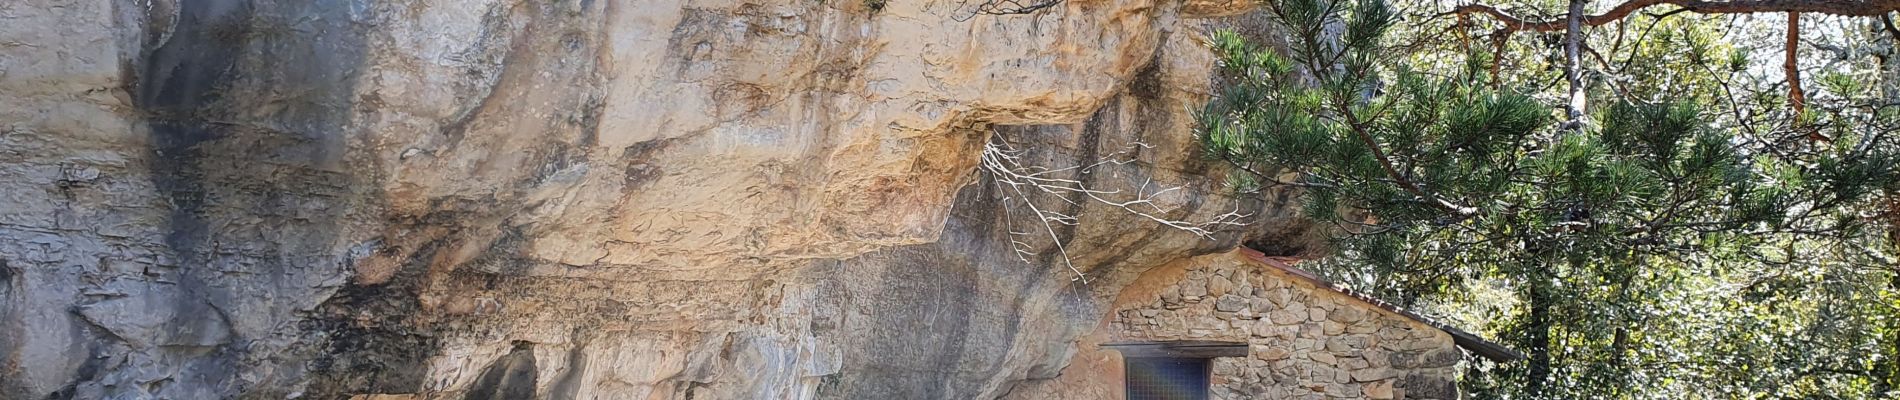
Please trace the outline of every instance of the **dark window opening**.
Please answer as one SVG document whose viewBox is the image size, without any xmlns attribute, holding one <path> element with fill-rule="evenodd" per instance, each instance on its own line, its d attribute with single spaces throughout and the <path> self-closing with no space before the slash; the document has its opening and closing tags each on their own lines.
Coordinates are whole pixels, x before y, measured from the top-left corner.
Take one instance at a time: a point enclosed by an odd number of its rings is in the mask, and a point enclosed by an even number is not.
<svg viewBox="0 0 1900 400">
<path fill-rule="evenodd" d="M 1209 398 L 1209 358 L 1140 357 L 1125 358 L 1125 378 L 1126 384 L 1125 399 L 1130 400 L 1205 400 Z"/>
</svg>

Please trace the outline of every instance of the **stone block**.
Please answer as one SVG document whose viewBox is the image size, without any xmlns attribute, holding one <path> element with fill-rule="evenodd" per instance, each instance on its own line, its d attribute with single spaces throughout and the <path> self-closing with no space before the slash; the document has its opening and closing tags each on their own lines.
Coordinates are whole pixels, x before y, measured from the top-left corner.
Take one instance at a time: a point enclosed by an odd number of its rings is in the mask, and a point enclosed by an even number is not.
<svg viewBox="0 0 1900 400">
<path fill-rule="evenodd" d="M 1289 304 L 1291 295 L 1288 288 L 1280 287 L 1272 290 L 1263 296 L 1264 297 L 1276 305 L 1283 308 Z"/>
<path fill-rule="evenodd" d="M 1215 276 L 1207 280 L 1206 290 L 1208 295 L 1216 297 L 1224 296 L 1230 293 L 1236 286 L 1232 281 L 1225 277 L 1219 276 Z"/>
<path fill-rule="evenodd" d="M 1461 350 L 1453 348 L 1447 349 L 1412 351 L 1401 352 L 1393 354 L 1390 358 L 1392 367 L 1404 369 L 1427 368 L 1435 368 L 1455 366 L 1462 358 Z"/>
<path fill-rule="evenodd" d="M 1394 386 L 1396 390 L 1402 391 L 1404 398 L 1411 399 L 1455 399 L 1459 398 L 1456 382 L 1448 377 L 1429 374 L 1411 374 L 1398 379 Z"/>
<path fill-rule="evenodd" d="M 1270 361 L 1287 359 L 1291 354 L 1290 350 L 1279 346 L 1259 345 L 1255 345 L 1250 348 L 1252 348 L 1253 356 L 1258 359 Z"/>
<path fill-rule="evenodd" d="M 1191 328 L 1207 329 L 1212 330 L 1224 329 L 1228 326 L 1227 321 L 1211 315 L 1195 317 Z"/>
<path fill-rule="evenodd" d="M 1383 327 L 1377 333 L 1378 337 L 1387 343 L 1395 343 L 1403 340 L 1409 338 L 1409 332 L 1401 328 L 1387 327 Z"/>
<path fill-rule="evenodd" d="M 1343 353 L 1352 351 L 1365 349 L 1369 347 L 1369 343 L 1368 338 L 1364 337 L 1346 336 L 1332 336 L 1327 339 L 1327 346 L 1328 350 L 1338 353 Z"/>
<path fill-rule="evenodd" d="M 1212 374 L 1218 376 L 1228 376 L 1233 375 L 1240 369 L 1228 358 L 1219 358 L 1212 361 Z"/>
<path fill-rule="evenodd" d="M 1343 334 L 1346 330 L 1346 326 L 1338 322 L 1330 321 L 1325 321 L 1320 323 L 1325 335 L 1334 336 Z"/>
<path fill-rule="evenodd" d="M 1249 298 L 1250 306 L 1254 311 L 1264 314 L 1278 308 L 1278 307 L 1269 300 L 1257 295 Z"/>
<path fill-rule="evenodd" d="M 1337 321 L 1343 323 L 1354 323 L 1363 320 L 1367 311 L 1357 307 L 1341 307 L 1334 310 L 1329 316 L 1333 321 Z"/>
<path fill-rule="evenodd" d="M 1395 399 L 1393 381 L 1389 380 L 1373 382 L 1362 386 L 1362 390 L 1365 398 L 1376 400 L 1390 400 Z"/>
<path fill-rule="evenodd" d="M 1373 349 L 1363 351 L 1362 356 L 1367 362 L 1370 367 L 1384 367 L 1392 365 L 1390 359 L 1391 354 L 1383 350 Z"/>
<path fill-rule="evenodd" d="M 1252 335 L 1258 337 L 1271 337 L 1276 327 L 1270 320 L 1254 320 L 1250 329 Z"/>
<path fill-rule="evenodd" d="M 1397 377 L 1398 373 L 1390 368 L 1378 367 L 1372 368 L 1364 368 L 1353 371 L 1351 374 L 1353 381 L 1362 382 L 1372 382 L 1384 380 Z"/>
<path fill-rule="evenodd" d="M 1457 348 L 1440 348 L 1440 349 L 1429 351 L 1421 361 L 1420 366 L 1428 368 L 1447 367 L 1455 366 L 1458 362 L 1462 361 L 1463 355 L 1461 350 Z"/>
<path fill-rule="evenodd" d="M 1183 299 L 1181 290 L 1179 286 L 1170 286 L 1162 290 L 1160 297 L 1165 304 L 1179 304 Z"/>
<path fill-rule="evenodd" d="M 1295 324 L 1305 320 L 1305 315 L 1296 313 L 1289 310 L 1281 310 L 1268 313 L 1267 318 L 1273 323 L 1279 325 L 1286 325 Z"/>
<path fill-rule="evenodd" d="M 1337 364 L 1337 358 L 1333 354 L 1325 352 L 1313 352 L 1308 354 L 1309 358 L 1321 364 L 1330 366 Z"/>
<path fill-rule="evenodd" d="M 1206 283 L 1201 280 L 1191 280 L 1178 286 L 1184 299 L 1194 299 L 1204 297 L 1208 294 Z"/>
<path fill-rule="evenodd" d="M 1323 328 L 1316 323 L 1309 323 L 1300 324 L 1299 335 L 1302 337 L 1324 340 L 1330 336 L 1325 335 Z"/>
<path fill-rule="evenodd" d="M 1326 385 L 1325 390 L 1325 394 L 1330 397 L 1335 398 L 1349 399 L 1362 397 L 1360 391 L 1356 385 L 1351 385 L 1336 383 Z"/>
<path fill-rule="evenodd" d="M 1285 303 L 1281 304 L 1282 309 L 1297 315 L 1303 318 L 1306 317 L 1308 307 L 1304 303 L 1297 301 L 1290 301 Z"/>
<path fill-rule="evenodd" d="M 1322 297 L 1316 297 L 1308 302 L 1309 308 L 1317 308 L 1329 311 L 1334 310 L 1337 306 L 1337 301 L 1331 296 L 1326 296 Z"/>
<path fill-rule="evenodd" d="M 1232 312 L 1237 312 L 1248 307 L 1249 303 L 1245 298 L 1235 295 L 1220 296 L 1215 305 L 1215 311 Z"/>
<path fill-rule="evenodd" d="M 1362 357 L 1340 357 L 1340 367 L 1351 370 L 1355 370 L 1370 368 L 1370 362 Z"/>
</svg>

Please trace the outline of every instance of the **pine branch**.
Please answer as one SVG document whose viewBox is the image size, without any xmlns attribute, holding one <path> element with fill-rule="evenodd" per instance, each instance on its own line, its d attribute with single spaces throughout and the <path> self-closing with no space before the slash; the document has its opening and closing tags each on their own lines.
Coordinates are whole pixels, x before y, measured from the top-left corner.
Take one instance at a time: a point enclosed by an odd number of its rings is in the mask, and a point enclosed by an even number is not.
<svg viewBox="0 0 1900 400">
<path fill-rule="evenodd" d="M 1796 12 L 1865 17 L 1881 16 L 1900 9 L 1900 0 L 1749 0 L 1727 1 L 1677 0 L 1631 0 L 1616 6 L 1602 14 L 1586 16 L 1581 21 L 1583 25 L 1594 27 L 1620 20 L 1639 10 L 1658 5 L 1674 5 L 1699 14 L 1738 14 L 1780 12 Z M 1483 14 L 1504 23 L 1506 32 L 1528 31 L 1541 32 L 1552 32 L 1567 29 L 1567 19 L 1535 21 L 1526 20 L 1494 6 L 1479 4 L 1472 4 L 1458 7 L 1442 15 Z"/>
<path fill-rule="evenodd" d="M 1477 208 L 1458 205 L 1426 191 L 1408 178 L 1406 174 L 1400 172 L 1394 165 L 1386 153 L 1373 137 L 1349 106 L 1340 99 L 1335 99 L 1335 106 L 1345 119 L 1346 124 L 1360 141 L 1365 145 L 1385 172 L 1404 190 L 1425 200 L 1427 204 L 1445 211 L 1453 213 L 1461 217 L 1468 217 L 1477 214 Z"/>
</svg>

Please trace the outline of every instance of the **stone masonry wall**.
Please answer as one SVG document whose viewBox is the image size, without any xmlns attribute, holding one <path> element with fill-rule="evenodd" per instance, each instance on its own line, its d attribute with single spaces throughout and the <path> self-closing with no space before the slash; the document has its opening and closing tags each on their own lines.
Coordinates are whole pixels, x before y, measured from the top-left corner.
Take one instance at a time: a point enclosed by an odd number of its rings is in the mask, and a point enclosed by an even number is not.
<svg viewBox="0 0 1900 400">
<path fill-rule="evenodd" d="M 1455 370 L 1463 355 L 1449 334 L 1419 321 L 1386 310 L 1344 293 L 1318 285 L 1237 251 L 1194 258 L 1178 269 L 1142 277 L 1159 281 L 1146 285 L 1138 283 L 1130 288 L 1147 293 L 1124 294 L 1110 318 L 1108 341 L 1218 340 L 1250 343 L 1249 357 L 1218 358 L 1213 361 L 1212 394 L 1219 399 L 1305 399 L 1334 398 L 1409 399 L 1456 399 Z"/>
</svg>

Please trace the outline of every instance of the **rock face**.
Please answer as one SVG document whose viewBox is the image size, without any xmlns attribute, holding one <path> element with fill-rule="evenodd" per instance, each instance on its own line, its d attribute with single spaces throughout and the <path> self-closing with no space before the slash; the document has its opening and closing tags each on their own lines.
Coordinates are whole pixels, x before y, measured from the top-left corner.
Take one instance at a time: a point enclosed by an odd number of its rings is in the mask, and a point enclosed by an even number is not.
<svg viewBox="0 0 1900 400">
<path fill-rule="evenodd" d="M 1108 299 L 1148 268 L 1268 235 L 1292 249 L 1310 243 L 1279 195 L 1225 198 L 1218 172 L 1195 154 L 1188 111 L 1206 99 L 1213 59 L 1196 39 L 1208 16 L 1239 13 L 1231 3 L 1154 0 L 1076 0 L 1034 16 L 960 18 L 958 2 L 892 1 L 876 9 L 855 1 L 508 0 L 424 1 L 155 0 L 143 2 L 23 0 L 0 8 L 0 398 L 547 398 L 551 399 L 994 398 L 1061 371 Z M 1240 212 L 1254 225 L 1199 237 L 1101 203 L 1017 194 L 977 169 L 985 144 L 1010 147 L 1024 164 L 1068 169 L 1050 173 L 1122 196 L 1154 195 L 1149 213 L 1190 222 Z M 1027 203 L 1076 216 L 1080 223 L 1041 230 Z"/>
</svg>

